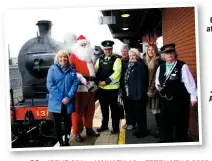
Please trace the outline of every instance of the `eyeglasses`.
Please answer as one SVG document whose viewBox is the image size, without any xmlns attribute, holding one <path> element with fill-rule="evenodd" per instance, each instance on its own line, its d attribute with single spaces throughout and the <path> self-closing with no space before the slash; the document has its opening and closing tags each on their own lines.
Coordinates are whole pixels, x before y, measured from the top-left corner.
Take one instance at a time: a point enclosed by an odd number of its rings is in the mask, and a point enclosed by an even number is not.
<svg viewBox="0 0 212 161">
<path fill-rule="evenodd" d="M 81 47 L 86 47 L 88 45 L 85 43 L 80 44 Z"/>
</svg>

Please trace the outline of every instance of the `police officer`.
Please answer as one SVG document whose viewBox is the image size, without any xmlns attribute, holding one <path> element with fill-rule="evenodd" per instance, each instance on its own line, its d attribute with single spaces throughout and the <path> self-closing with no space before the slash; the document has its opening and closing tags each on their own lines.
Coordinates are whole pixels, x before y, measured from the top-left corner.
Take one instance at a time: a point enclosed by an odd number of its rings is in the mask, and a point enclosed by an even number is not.
<svg viewBox="0 0 212 161">
<path fill-rule="evenodd" d="M 196 85 L 192 75 L 186 63 L 177 59 L 177 53 L 175 49 L 175 44 L 167 44 L 162 47 L 161 50 L 164 54 L 165 59 L 166 63 L 160 65 L 157 70 L 156 74 L 156 78 L 155 85 L 159 92 L 162 101 L 161 122 L 161 131 L 160 142 L 184 142 L 187 140 L 187 136 L 189 121 L 189 111 L 190 103 L 193 107 L 197 102 Z"/>
<path fill-rule="evenodd" d="M 109 105 L 111 110 L 112 124 L 112 128 L 113 128 L 111 132 L 113 134 L 115 134 L 119 132 L 119 116 L 117 104 L 118 94 L 118 90 L 120 85 L 120 81 L 122 65 L 121 60 L 118 55 L 113 54 L 112 51 L 114 43 L 113 41 L 107 40 L 101 43 L 104 49 L 104 55 L 101 55 L 97 61 L 95 65 L 96 75 L 96 80 L 99 87 L 99 98 L 102 114 L 102 123 L 101 127 L 97 129 L 98 133 L 108 129 L 109 113 Z"/>
</svg>

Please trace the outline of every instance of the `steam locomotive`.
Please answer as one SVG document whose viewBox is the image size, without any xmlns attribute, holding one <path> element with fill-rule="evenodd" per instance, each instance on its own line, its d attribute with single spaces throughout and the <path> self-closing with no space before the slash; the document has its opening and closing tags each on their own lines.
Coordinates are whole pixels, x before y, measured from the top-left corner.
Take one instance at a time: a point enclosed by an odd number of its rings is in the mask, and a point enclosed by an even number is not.
<svg viewBox="0 0 212 161">
<path fill-rule="evenodd" d="M 52 123 L 49 119 L 47 105 L 46 94 L 47 96 L 46 79 L 47 73 L 49 68 L 54 62 L 54 58 L 57 52 L 61 49 L 65 48 L 64 44 L 55 40 L 51 37 L 51 32 L 52 22 L 50 21 L 42 20 L 35 23 L 38 27 L 39 33 L 36 37 L 29 40 L 23 45 L 20 51 L 18 58 L 18 64 L 19 70 L 21 74 L 22 79 L 22 83 L 23 99 L 14 104 L 13 97 L 13 89 L 10 90 L 11 96 L 11 120 L 12 136 L 18 136 L 29 133 L 34 129 L 39 129 L 39 133 L 43 136 L 50 137 L 47 134 L 50 127 L 49 127 Z M 95 46 L 94 53 L 96 59 L 104 53 L 100 46 Z"/>
<path fill-rule="evenodd" d="M 22 79 L 22 83 L 23 99 L 14 104 L 13 97 L 13 92 L 11 88 L 11 101 L 12 99 L 11 108 L 11 119 L 12 135 L 19 135 L 25 133 L 38 126 L 41 134 L 46 135 L 41 131 L 48 128 L 45 128 L 49 121 L 46 96 L 47 95 L 46 80 L 47 73 L 49 68 L 54 62 L 54 58 L 56 54 L 59 50 L 63 48 L 63 44 L 51 38 L 51 32 L 52 22 L 50 21 L 42 20 L 35 23 L 38 27 L 39 33 L 36 37 L 29 40 L 23 45 L 19 53 L 18 60 L 18 64 L 19 70 L 21 74 Z"/>
</svg>

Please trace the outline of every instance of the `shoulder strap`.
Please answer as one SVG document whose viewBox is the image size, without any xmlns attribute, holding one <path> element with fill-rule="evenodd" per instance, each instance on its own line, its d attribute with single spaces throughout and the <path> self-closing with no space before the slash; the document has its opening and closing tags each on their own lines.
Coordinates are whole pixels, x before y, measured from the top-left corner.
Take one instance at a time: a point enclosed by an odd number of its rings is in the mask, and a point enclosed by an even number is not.
<svg viewBox="0 0 212 161">
<path fill-rule="evenodd" d="M 171 74 L 175 67 L 176 67 L 177 62 L 176 60 L 172 67 L 170 72 L 166 77 L 165 82 L 164 80 L 163 85 L 164 87 Z"/>
</svg>

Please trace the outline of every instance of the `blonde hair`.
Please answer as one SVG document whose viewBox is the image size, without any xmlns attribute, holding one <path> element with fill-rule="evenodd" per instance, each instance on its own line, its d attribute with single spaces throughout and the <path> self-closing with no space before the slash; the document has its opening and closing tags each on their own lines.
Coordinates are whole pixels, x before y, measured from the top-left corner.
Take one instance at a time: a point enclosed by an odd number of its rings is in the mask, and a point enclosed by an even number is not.
<svg viewBox="0 0 212 161">
<path fill-rule="evenodd" d="M 66 55 L 68 59 L 69 62 L 69 54 L 64 50 L 59 50 L 54 59 L 54 63 L 58 63 L 59 61 L 59 56 L 63 54 L 67 54 Z"/>
</svg>

